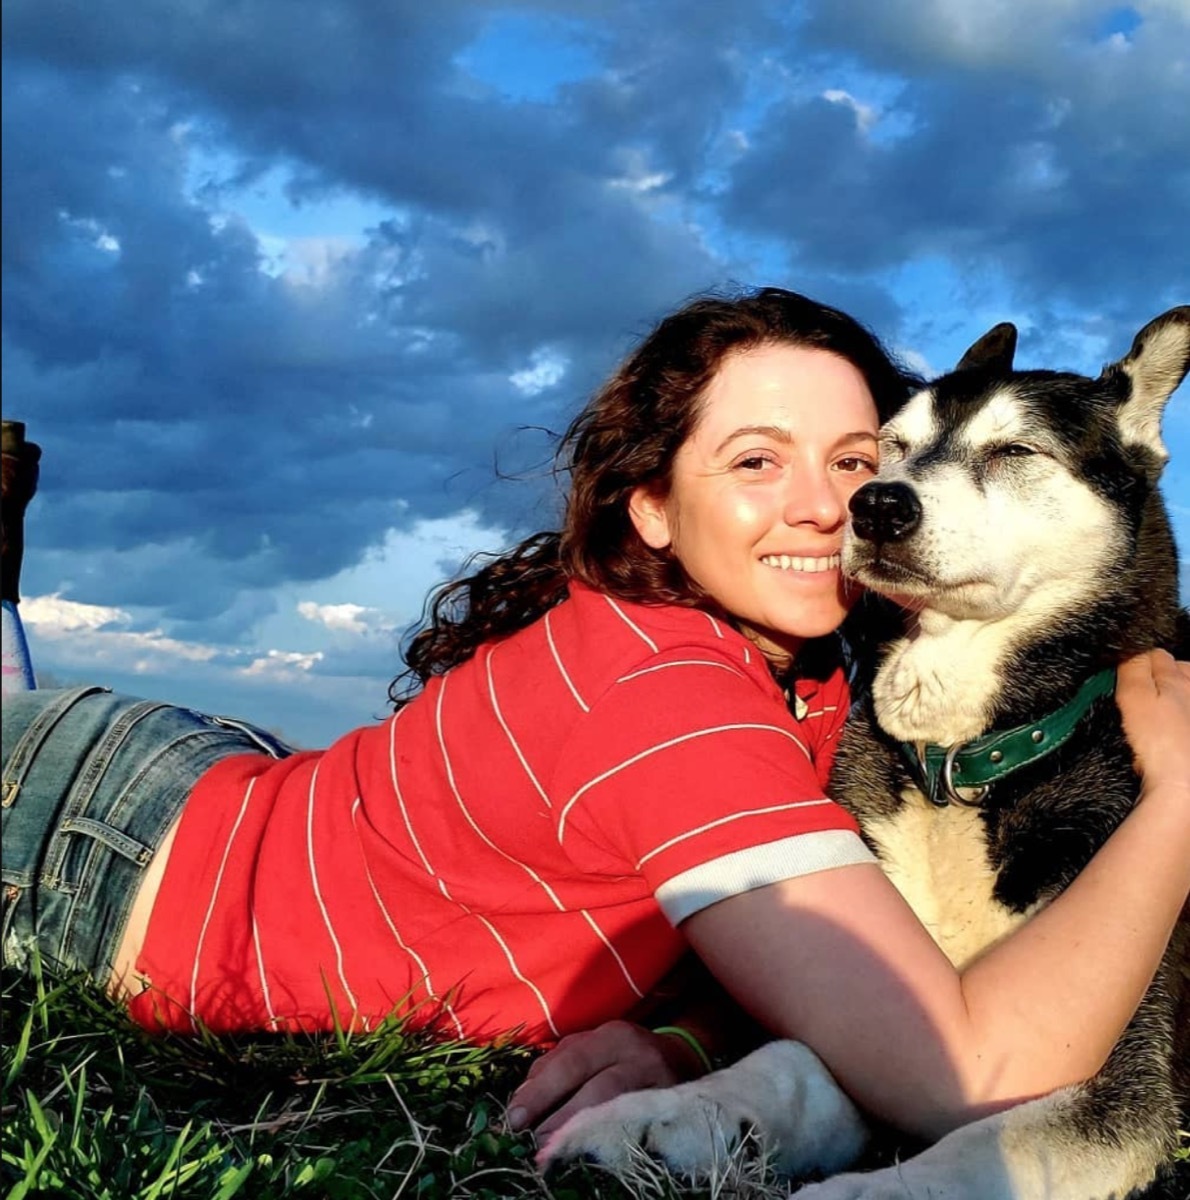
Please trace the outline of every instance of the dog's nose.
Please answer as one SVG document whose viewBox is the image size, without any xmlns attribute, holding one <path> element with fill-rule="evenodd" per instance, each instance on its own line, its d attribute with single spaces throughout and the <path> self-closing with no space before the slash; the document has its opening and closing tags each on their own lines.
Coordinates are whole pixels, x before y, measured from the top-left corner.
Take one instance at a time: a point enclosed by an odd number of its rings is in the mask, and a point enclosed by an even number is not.
<svg viewBox="0 0 1190 1200">
<path fill-rule="evenodd" d="M 857 536 L 869 541 L 892 542 L 904 539 L 919 526 L 922 514 L 921 505 L 913 489 L 903 482 L 884 483 L 872 482 L 858 489 L 851 498 L 849 505 L 852 516 L 852 527 Z"/>
</svg>

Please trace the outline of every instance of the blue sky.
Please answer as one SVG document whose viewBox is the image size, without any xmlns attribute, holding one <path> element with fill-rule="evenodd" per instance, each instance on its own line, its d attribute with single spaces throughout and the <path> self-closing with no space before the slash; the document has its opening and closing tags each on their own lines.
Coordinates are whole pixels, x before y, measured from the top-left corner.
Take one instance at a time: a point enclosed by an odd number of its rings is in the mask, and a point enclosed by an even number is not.
<svg viewBox="0 0 1190 1200">
<path fill-rule="evenodd" d="M 247 717 L 310 746 L 383 714 L 401 631 L 419 618 L 426 593 L 471 554 L 552 523 L 558 498 L 548 472 L 551 440 L 628 347 L 659 316 L 704 288 L 776 282 L 850 309 L 921 370 L 941 371 L 997 320 L 1015 320 L 1022 332 L 1018 363 L 1093 372 L 1124 353 L 1141 324 L 1187 296 L 1190 273 L 1190 9 L 1180 0 L 1121 5 L 1078 0 L 988 4 L 965 0 L 525 0 L 244 2 L 10 0 L 3 8 L 3 409 L 44 446 L 42 488 L 29 513 L 22 610 L 43 678 L 93 682 Z M 1182 547 L 1190 546 L 1190 405 L 1183 385 L 1164 421 L 1173 456 L 1164 484 Z"/>
</svg>

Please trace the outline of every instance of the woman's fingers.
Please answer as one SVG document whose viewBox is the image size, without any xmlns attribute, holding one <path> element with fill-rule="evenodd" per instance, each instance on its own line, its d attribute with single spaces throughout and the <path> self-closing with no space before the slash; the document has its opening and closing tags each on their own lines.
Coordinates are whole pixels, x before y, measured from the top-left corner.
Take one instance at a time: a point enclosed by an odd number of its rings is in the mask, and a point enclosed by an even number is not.
<svg viewBox="0 0 1190 1200">
<path fill-rule="evenodd" d="M 577 1091 L 601 1067 L 590 1059 L 584 1034 L 568 1036 L 532 1063 L 524 1082 L 513 1092 L 505 1119 L 509 1128 L 515 1131 L 531 1126 Z"/>
<path fill-rule="evenodd" d="M 567 1036 L 532 1064 L 526 1078 L 511 1096 L 506 1118 L 509 1129 L 518 1130 L 540 1125 L 538 1134 L 557 1127 L 567 1117 L 579 1109 L 614 1097 L 622 1092 L 657 1086 L 668 1086 L 681 1081 L 682 1075 L 674 1063 L 672 1040 L 626 1021 L 611 1021 L 593 1030 Z"/>
<path fill-rule="evenodd" d="M 581 1110 L 610 1100 L 626 1092 L 639 1090 L 649 1086 L 662 1086 L 658 1081 L 651 1084 L 643 1082 L 630 1070 L 626 1071 L 621 1064 L 610 1067 L 590 1079 L 569 1100 L 534 1128 L 534 1135 L 539 1145 L 552 1133 L 563 1125 L 573 1115 Z M 665 1082 L 677 1083 L 676 1079 Z"/>
<path fill-rule="evenodd" d="M 1147 788 L 1159 782 L 1190 785 L 1190 662 L 1179 661 L 1164 650 L 1154 650 L 1134 657 L 1121 665 L 1118 671 L 1116 697 L 1121 713 L 1124 729 Z"/>
</svg>

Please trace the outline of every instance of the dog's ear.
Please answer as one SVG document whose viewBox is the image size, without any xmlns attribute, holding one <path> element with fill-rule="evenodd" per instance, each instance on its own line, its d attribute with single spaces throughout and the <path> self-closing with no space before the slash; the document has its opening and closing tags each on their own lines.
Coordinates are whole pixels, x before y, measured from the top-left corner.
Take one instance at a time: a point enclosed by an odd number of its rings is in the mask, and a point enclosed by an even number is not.
<svg viewBox="0 0 1190 1200">
<path fill-rule="evenodd" d="M 1011 372 L 1017 341 L 1017 329 L 1012 323 L 1004 322 L 995 326 L 975 342 L 964 354 L 956 366 L 955 371 L 978 369 Z"/>
<path fill-rule="evenodd" d="M 1127 394 L 1118 412 L 1120 433 L 1125 444 L 1139 444 L 1157 455 L 1161 464 L 1168 460 L 1168 451 L 1161 438 L 1161 418 L 1166 402 L 1185 377 L 1190 366 L 1190 306 L 1178 306 L 1149 322 L 1136 336 L 1129 352 L 1124 358 L 1104 369 L 1103 378 L 1121 374 L 1127 379 Z"/>
</svg>

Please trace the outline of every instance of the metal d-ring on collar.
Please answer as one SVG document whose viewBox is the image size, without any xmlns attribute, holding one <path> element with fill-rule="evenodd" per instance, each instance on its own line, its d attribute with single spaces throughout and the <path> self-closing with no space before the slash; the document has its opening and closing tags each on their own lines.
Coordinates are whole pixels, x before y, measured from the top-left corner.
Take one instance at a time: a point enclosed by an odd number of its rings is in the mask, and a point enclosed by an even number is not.
<svg viewBox="0 0 1190 1200">
<path fill-rule="evenodd" d="M 937 806 L 944 807 L 952 803 L 976 808 L 985 800 L 992 784 L 1055 750 L 1065 742 L 1096 700 L 1111 693 L 1115 685 L 1115 669 L 1106 669 L 1089 678 L 1069 702 L 1040 720 L 948 747 L 929 744 L 919 747 L 911 743 L 900 743 L 902 752 L 927 797 Z M 959 789 L 970 793 L 964 797 Z"/>
<path fill-rule="evenodd" d="M 940 798 L 937 794 L 937 787 L 930 795 L 931 802 L 943 808 L 950 802 L 969 807 L 979 807 L 990 789 L 990 783 L 967 789 L 970 795 L 964 796 L 957 790 L 953 778 L 955 761 L 964 744 L 960 743 L 950 747 L 945 754 L 941 771 L 941 784 L 945 795 Z"/>
</svg>

